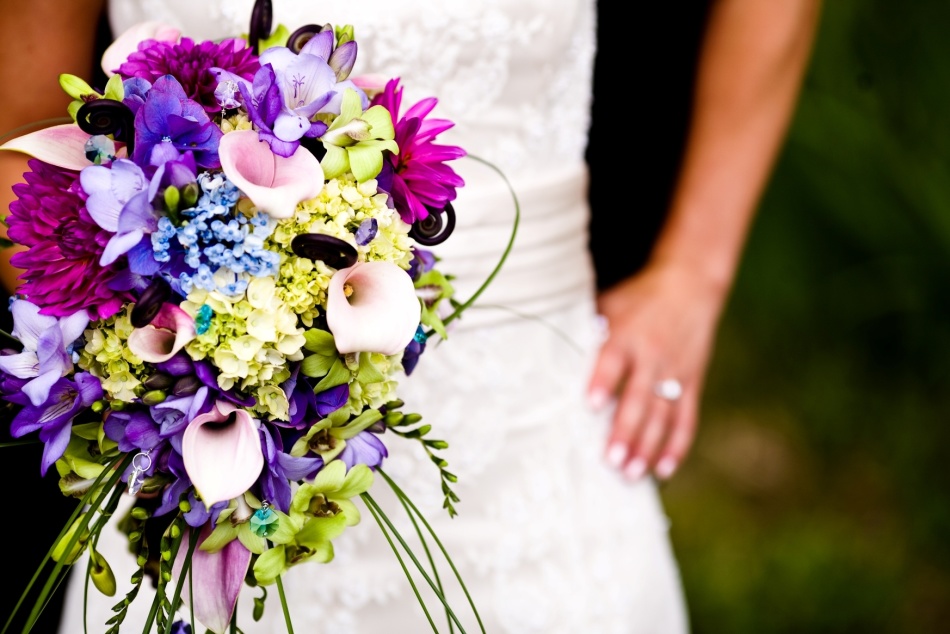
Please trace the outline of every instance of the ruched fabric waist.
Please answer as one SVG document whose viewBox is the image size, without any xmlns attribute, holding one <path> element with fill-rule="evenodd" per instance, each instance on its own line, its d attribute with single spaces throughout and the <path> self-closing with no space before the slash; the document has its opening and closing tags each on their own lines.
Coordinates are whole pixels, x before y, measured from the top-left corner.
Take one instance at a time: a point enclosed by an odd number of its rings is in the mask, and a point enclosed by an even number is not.
<svg viewBox="0 0 950 634">
<path fill-rule="evenodd" d="M 586 165 L 582 163 L 559 170 L 524 178 L 510 177 L 521 208 L 521 219 L 513 247 L 501 271 L 473 306 L 455 323 L 458 329 L 491 325 L 528 316 L 541 316 L 591 296 L 594 291 L 594 277 L 588 249 L 588 224 L 589 210 L 587 200 L 588 174 Z M 434 249 L 441 259 L 439 270 L 455 276 L 456 299 L 464 302 L 477 290 L 498 263 L 510 238 L 515 218 L 514 200 L 502 177 L 489 167 L 469 159 L 462 159 L 456 167 L 466 181 L 454 205 L 458 219 L 455 232 L 447 241 Z"/>
</svg>

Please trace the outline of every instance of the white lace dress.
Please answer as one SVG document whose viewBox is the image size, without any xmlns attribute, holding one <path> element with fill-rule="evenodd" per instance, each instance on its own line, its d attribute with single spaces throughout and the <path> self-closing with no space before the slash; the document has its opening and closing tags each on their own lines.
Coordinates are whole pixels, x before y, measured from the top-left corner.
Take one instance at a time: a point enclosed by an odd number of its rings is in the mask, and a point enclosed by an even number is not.
<svg viewBox="0 0 950 634">
<path fill-rule="evenodd" d="M 458 122 L 443 138 L 499 166 L 513 182 L 522 206 L 522 224 L 510 261 L 482 300 L 457 323 L 446 343 L 429 346 L 412 377 L 401 384 L 407 411 L 419 411 L 452 446 L 444 453 L 458 477 L 459 517 L 450 520 L 442 509 L 437 470 L 411 443 L 390 437 L 387 470 L 427 513 L 467 582 L 489 634 L 678 634 L 688 630 L 677 567 L 668 542 L 668 523 L 651 480 L 630 485 L 601 459 L 609 417 L 589 410 L 583 392 L 600 338 L 593 302 L 593 274 L 587 250 L 587 173 L 583 157 L 588 129 L 595 25 L 594 0 L 361 0 L 357 2 L 274 0 L 275 21 L 292 28 L 309 23 L 354 24 L 360 49 L 354 74 L 374 72 L 403 77 L 406 105 L 428 95 L 440 98 L 436 114 Z M 336 541 L 336 558 L 330 565 L 307 564 L 291 569 L 285 580 L 295 631 L 308 634 L 415 634 L 431 631 L 396 560 L 368 512 L 361 523 Z M 437 251 L 444 259 L 439 268 L 457 275 L 458 297 L 467 297 L 493 268 L 510 234 L 514 212 L 510 195 L 498 175 L 476 161 L 463 159 L 455 165 L 467 182 L 456 203 L 458 229 Z M 120 0 L 112 3 L 111 20 L 117 34 L 138 20 L 153 19 L 175 24 L 197 40 L 246 32 L 253 0 Z M 276 592 L 271 592 L 262 622 L 251 619 L 253 590 L 239 599 L 239 627 L 247 634 L 286 632 Z M 82 583 L 71 580 L 61 633 L 81 633 Z M 134 569 L 121 537 L 100 542 L 122 585 Z M 89 632 L 101 632 L 115 598 L 105 599 L 90 589 Z M 405 536 L 414 532 L 379 480 L 374 489 Z M 150 601 L 143 590 L 122 632 L 139 632 Z M 462 597 L 454 589 L 448 593 L 468 633 L 479 631 Z M 429 598 L 440 631 L 447 631 L 443 614 Z"/>
</svg>

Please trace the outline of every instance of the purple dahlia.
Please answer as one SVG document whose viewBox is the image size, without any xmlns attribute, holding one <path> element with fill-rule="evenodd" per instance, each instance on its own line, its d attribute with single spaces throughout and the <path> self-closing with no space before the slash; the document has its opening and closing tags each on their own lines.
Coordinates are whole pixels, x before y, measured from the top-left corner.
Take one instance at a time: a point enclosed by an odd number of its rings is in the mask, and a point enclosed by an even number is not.
<svg viewBox="0 0 950 634">
<path fill-rule="evenodd" d="M 17 199 L 11 204 L 8 220 L 10 239 L 28 250 L 14 254 L 11 260 L 12 265 L 25 271 L 19 277 L 22 282 L 19 292 L 27 296 L 31 302 L 41 307 L 41 314 L 64 318 L 86 308 L 92 320 L 104 319 L 118 312 L 128 298 L 124 292 L 112 290 L 116 277 L 122 273 L 125 265 L 100 266 L 99 260 L 112 234 L 102 229 L 93 221 L 85 207 L 86 196 L 79 183 L 79 173 L 61 168 L 33 159 L 28 162 L 31 171 L 24 175 L 26 182 L 12 187 Z"/>
<path fill-rule="evenodd" d="M 411 107 L 399 118 L 403 90 L 399 83 L 399 78 L 389 80 L 382 92 L 373 99 L 372 105 L 383 105 L 391 114 L 395 129 L 395 140 L 400 150 L 398 155 L 389 153 L 387 157 L 387 166 L 391 170 L 392 180 L 389 191 L 396 209 L 405 222 L 410 223 L 426 218 L 430 209 L 440 211 L 456 197 L 456 189 L 465 183 L 446 162 L 467 155 L 461 147 L 437 144 L 433 142 L 437 135 L 453 127 L 455 123 L 444 119 L 425 119 L 437 104 L 436 98 L 423 99 Z"/>
<path fill-rule="evenodd" d="M 215 96 L 218 80 L 212 68 L 227 71 L 250 81 L 260 67 L 258 58 L 242 39 L 228 39 L 218 42 L 205 41 L 198 43 L 189 38 L 182 38 L 179 43 L 147 40 L 139 44 L 138 48 L 116 71 L 124 78 L 138 77 L 152 82 L 169 73 L 180 82 L 189 98 L 200 103 L 207 112 L 218 112 L 222 109 Z"/>
</svg>

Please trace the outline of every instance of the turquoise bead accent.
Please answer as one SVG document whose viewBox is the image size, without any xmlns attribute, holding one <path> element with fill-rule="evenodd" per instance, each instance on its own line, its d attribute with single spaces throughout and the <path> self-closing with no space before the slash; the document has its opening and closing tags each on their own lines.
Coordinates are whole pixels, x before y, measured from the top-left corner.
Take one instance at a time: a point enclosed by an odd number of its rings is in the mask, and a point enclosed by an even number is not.
<svg viewBox="0 0 950 634">
<path fill-rule="evenodd" d="M 256 510 L 250 519 L 250 527 L 253 533 L 260 537 L 269 537 L 277 530 L 279 522 L 279 516 L 269 508 L 266 507 Z"/>
</svg>

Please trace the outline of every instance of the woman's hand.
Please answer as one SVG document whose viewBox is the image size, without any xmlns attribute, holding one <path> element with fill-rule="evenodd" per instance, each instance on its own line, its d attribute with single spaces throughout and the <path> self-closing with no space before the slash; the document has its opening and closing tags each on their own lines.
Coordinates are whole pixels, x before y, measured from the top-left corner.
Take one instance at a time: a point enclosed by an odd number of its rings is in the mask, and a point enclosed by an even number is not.
<svg viewBox="0 0 950 634">
<path fill-rule="evenodd" d="M 641 272 L 601 294 L 598 301 L 599 309 L 608 322 L 609 336 L 602 346 L 589 386 L 589 396 L 593 407 L 600 408 L 616 397 L 611 431 L 606 450 L 606 460 L 633 481 L 651 471 L 661 478 L 669 478 L 685 458 L 694 437 L 701 391 L 725 292 L 724 285 L 693 270 L 671 264 L 651 264 Z M 681 395 L 664 398 L 658 394 L 658 383 L 673 378 L 681 387 Z"/>
<path fill-rule="evenodd" d="M 601 351 L 589 388 L 591 402 L 602 407 L 614 395 L 618 397 L 606 457 L 633 480 L 652 470 L 660 478 L 668 478 L 682 462 L 693 440 L 701 391 L 719 315 L 734 274 L 746 232 L 791 117 L 817 25 L 821 0 L 717 0 L 712 6 L 699 65 L 690 132 L 668 217 L 644 271 L 603 294 L 599 308 L 608 320 L 610 334 Z M 682 389 L 677 398 L 662 398 L 655 392 L 658 381 L 677 380 Z"/>
</svg>

